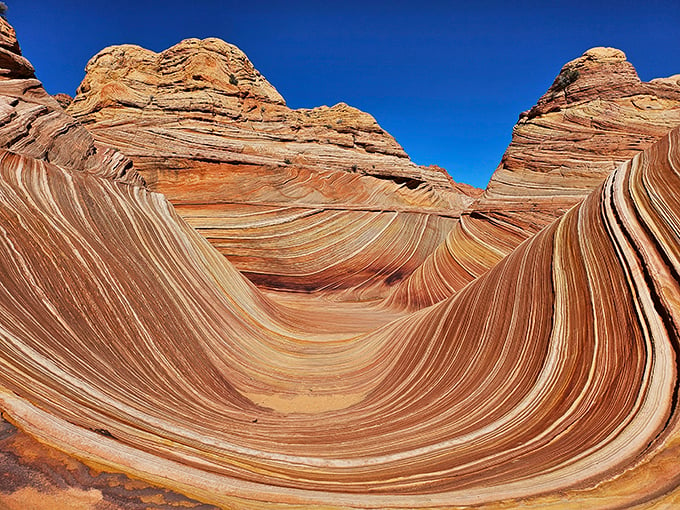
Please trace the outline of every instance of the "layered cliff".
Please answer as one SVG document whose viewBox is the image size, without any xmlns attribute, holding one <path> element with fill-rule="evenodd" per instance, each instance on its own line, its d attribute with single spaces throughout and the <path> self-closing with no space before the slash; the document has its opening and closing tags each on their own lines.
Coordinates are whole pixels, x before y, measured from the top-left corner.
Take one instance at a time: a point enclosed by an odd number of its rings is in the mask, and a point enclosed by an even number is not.
<svg viewBox="0 0 680 510">
<path fill-rule="evenodd" d="M 296 110 L 288 109 L 283 98 L 237 47 L 215 38 L 206 40 L 188 39 L 158 54 L 137 46 L 126 45 L 107 48 L 91 59 L 86 69 L 86 75 L 68 111 L 103 139 L 125 148 L 140 162 L 139 168 L 154 183 L 165 166 L 159 159 L 169 157 L 246 164 L 281 166 L 290 164 L 371 175 L 402 181 L 412 186 L 427 184 L 435 189 L 451 191 L 451 182 L 445 171 L 436 168 L 420 167 L 411 162 L 401 146 L 368 114 L 342 103 L 330 107 Z M 134 144 L 130 143 L 133 134 L 141 138 Z M 209 135 L 197 140 L 199 134 Z M 171 144 L 172 150 L 163 148 Z"/>
<path fill-rule="evenodd" d="M 552 85 L 531 110 L 522 113 L 513 131 L 512 140 L 483 195 L 463 212 L 446 239 L 411 277 L 394 289 L 389 301 L 395 306 L 415 309 L 435 303 L 453 294 L 494 265 L 522 242 L 559 217 L 601 183 L 614 168 L 651 145 L 680 123 L 680 80 L 679 76 L 642 82 L 622 51 L 611 48 L 593 48 L 563 67 Z"/>
<path fill-rule="evenodd" d="M 68 112 L 85 124 L 99 142 L 116 147 L 129 156 L 152 190 L 164 193 L 184 217 L 255 283 L 271 288 L 301 291 L 348 290 L 364 299 L 384 295 L 386 287 L 413 271 L 442 240 L 460 211 L 472 200 L 467 189 L 461 192 L 442 168 L 416 166 L 396 142 L 371 116 L 345 104 L 293 111 L 239 49 L 218 39 L 187 40 L 159 54 L 131 45 L 106 48 L 89 62 L 86 76 Z"/>
<path fill-rule="evenodd" d="M 133 163 L 119 152 L 98 146 L 90 133 L 71 117 L 64 112 L 57 100 L 47 94 L 35 76 L 33 67 L 21 54 L 14 29 L 0 16 L 0 130 L 1 148 L 70 167 L 80 171 L 90 172 L 138 185 L 143 184 L 143 179 L 130 169 Z"/>
</svg>

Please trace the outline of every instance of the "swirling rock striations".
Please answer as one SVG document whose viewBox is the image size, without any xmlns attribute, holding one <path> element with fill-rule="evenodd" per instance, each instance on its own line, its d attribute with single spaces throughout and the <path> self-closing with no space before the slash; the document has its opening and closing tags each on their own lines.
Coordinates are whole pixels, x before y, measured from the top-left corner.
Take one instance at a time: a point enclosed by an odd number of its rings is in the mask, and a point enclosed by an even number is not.
<svg viewBox="0 0 680 510">
<path fill-rule="evenodd" d="M 564 66 L 552 85 L 531 110 L 523 113 L 513 131 L 512 140 L 483 195 L 464 211 L 445 240 L 409 278 L 392 291 L 390 302 L 393 306 L 415 309 L 435 303 L 451 295 L 494 265 L 523 241 L 549 224 L 581 200 L 621 163 L 648 147 L 674 127 L 680 125 L 680 76 L 641 82 L 635 70 L 620 50 L 609 48 L 593 48 Z"/>
<path fill-rule="evenodd" d="M 680 423 L 678 413 L 680 326 L 680 135 L 677 128 L 610 174 L 584 201 L 522 243 L 481 277 L 433 306 L 408 314 L 319 300 L 326 307 L 309 311 L 294 296 L 276 301 L 264 294 L 175 212 L 167 198 L 94 167 L 82 171 L 80 152 L 56 165 L 49 156 L 0 150 L 0 452 L 0 505 L 11 508 L 58 505 L 89 509 L 154 507 L 291 508 L 583 508 L 670 507 L 680 505 Z M 29 132 L 39 138 L 58 127 L 52 123 Z M 0 146 L 9 147 L 5 134 L 0 132 Z"/>
<path fill-rule="evenodd" d="M 88 63 L 86 76 L 67 111 L 87 126 L 99 142 L 118 148 L 132 159 L 152 190 L 164 193 L 182 215 L 250 279 L 267 288 L 307 291 L 356 289 L 365 298 L 383 295 L 387 287 L 414 271 L 444 238 L 459 212 L 471 201 L 476 189 L 456 185 L 441 167 L 417 167 L 396 142 L 370 115 L 341 103 L 332 107 L 292 110 L 239 49 L 218 39 L 190 39 L 158 54 L 135 46 L 125 45 L 104 49 Z"/>
<path fill-rule="evenodd" d="M 407 508 L 497 503 L 508 498 L 532 507 L 560 497 L 568 505 L 629 505 L 662 496 L 677 501 L 678 464 L 672 460 L 680 442 L 676 409 L 680 249 L 680 205 L 673 190 L 680 186 L 680 132 L 676 131 L 617 171 L 582 204 L 530 240 L 458 294 L 436 305 L 362 334 L 322 334 L 314 331 L 314 317 L 289 325 L 291 311 L 271 304 L 204 240 L 177 217 L 163 196 L 7 152 L 0 156 L 0 254 L 4 262 L 0 290 L 1 351 L 0 402 L 9 420 L 41 441 L 89 463 L 168 487 L 214 505 L 254 507 L 278 504 Z"/>
</svg>

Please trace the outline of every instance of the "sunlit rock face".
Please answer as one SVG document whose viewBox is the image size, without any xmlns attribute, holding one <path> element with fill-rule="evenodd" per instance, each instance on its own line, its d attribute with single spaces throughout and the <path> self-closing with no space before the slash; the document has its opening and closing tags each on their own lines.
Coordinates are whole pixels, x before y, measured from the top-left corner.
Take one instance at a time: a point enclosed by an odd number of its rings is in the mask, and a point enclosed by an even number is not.
<svg viewBox="0 0 680 510">
<path fill-rule="evenodd" d="M 293 111 L 239 49 L 218 39 L 189 39 L 159 54 L 131 45 L 106 48 L 89 62 L 86 76 L 68 111 L 90 129 L 99 142 L 119 148 L 135 162 L 136 169 L 144 176 L 151 189 L 165 194 L 179 213 L 250 279 L 262 287 L 300 291 L 347 291 L 356 298 L 380 297 L 395 282 L 414 271 L 442 240 L 463 207 L 471 202 L 475 188 L 458 187 L 440 167 L 420 167 L 410 161 L 403 149 L 371 116 L 345 104 Z"/>
<path fill-rule="evenodd" d="M 464 211 L 443 243 L 413 275 L 394 290 L 390 299 L 391 305 L 413 309 L 428 306 L 449 296 L 486 271 L 525 240 L 559 217 L 593 190 L 620 164 L 651 145 L 680 123 L 680 76 L 641 82 L 635 70 L 620 50 L 609 48 L 593 48 L 564 66 L 552 85 L 531 110 L 522 113 L 513 131 L 512 140 L 483 195 Z"/>
<path fill-rule="evenodd" d="M 143 183 L 143 179 L 131 169 L 132 163 L 119 152 L 98 147 L 90 133 L 77 122 L 63 111 L 57 100 L 45 92 L 41 84 L 35 77 L 33 67 L 21 54 L 14 30 L 4 18 L 0 18 L 0 93 L 0 138 L 3 148 L 32 157 L 68 166 L 73 169 L 92 173 L 139 185 Z"/>
<path fill-rule="evenodd" d="M 36 126 L 21 147 L 0 131 L 0 473 L 0 508 L 74 508 L 92 510 L 142 508 L 564 508 L 672 508 L 680 503 L 680 428 L 677 405 L 680 316 L 680 131 L 674 130 L 609 174 L 584 200 L 518 246 L 497 264 L 457 293 L 416 312 L 264 293 L 177 213 L 165 196 L 147 189 L 129 166 L 123 175 L 102 164 L 83 167 L 91 142 L 84 129 L 55 105 L 53 122 Z M 74 132 L 73 153 L 54 163 L 49 150 L 39 153 L 19 150 L 58 130 L 58 120 Z M 18 116 L 32 96 L 7 96 L 15 98 L 7 118 Z M 44 93 L 34 80 L 34 93 Z"/>
</svg>

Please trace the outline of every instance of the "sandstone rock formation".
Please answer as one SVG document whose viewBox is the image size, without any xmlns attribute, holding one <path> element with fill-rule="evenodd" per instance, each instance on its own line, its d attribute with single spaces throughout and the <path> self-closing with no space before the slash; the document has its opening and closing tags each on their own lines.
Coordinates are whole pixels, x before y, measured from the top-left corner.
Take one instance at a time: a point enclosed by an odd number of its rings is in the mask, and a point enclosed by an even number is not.
<svg viewBox="0 0 680 510">
<path fill-rule="evenodd" d="M 129 167 L 124 175 L 112 171 L 82 127 L 52 103 L 43 106 L 50 122 L 36 124 L 17 146 L 7 131 L 0 131 L 0 330 L 0 507 L 55 506 L 95 510 L 118 508 L 404 508 L 667 508 L 680 505 L 680 424 L 678 407 L 680 322 L 680 129 L 675 129 L 611 173 L 584 201 L 553 221 L 460 291 L 415 314 L 319 299 L 315 308 L 294 295 L 272 297 L 255 286 L 178 214 L 164 195 L 147 190 Z M 45 94 L 34 78 L 12 78 L 7 81 L 32 80 L 29 92 L 8 98 L 0 80 L 0 98 L 7 98 L 6 118 L 21 119 L 33 97 Z M 60 142 L 37 152 L 37 140 Z"/>
<path fill-rule="evenodd" d="M 64 93 L 60 93 L 53 95 L 54 99 L 58 102 L 60 106 L 64 109 L 68 108 L 68 106 L 72 103 L 73 99 L 74 98 L 69 95 Z"/>
<path fill-rule="evenodd" d="M 388 286 L 413 271 L 442 240 L 463 207 L 470 203 L 474 188 L 456 185 L 440 167 L 420 167 L 411 162 L 401 147 L 367 114 L 344 104 L 312 109 L 292 110 L 238 48 L 217 39 L 189 39 L 159 54 L 131 45 L 106 48 L 89 62 L 86 76 L 68 112 L 81 121 L 101 143 L 118 148 L 132 159 L 152 190 L 164 193 L 183 216 L 251 280 L 269 288 L 310 291 L 354 289 L 353 295 L 365 298 L 382 296 Z"/>
<path fill-rule="evenodd" d="M 218 39 L 187 39 L 159 54 L 131 44 L 107 48 L 91 59 L 86 69 L 87 74 L 69 111 L 100 138 L 118 146 L 125 146 L 132 157 L 139 161 L 139 172 L 145 172 L 150 184 L 162 179 L 162 170 L 179 168 L 162 160 L 168 157 L 188 159 L 185 165 L 203 160 L 231 163 L 279 166 L 289 164 L 332 170 L 336 169 L 402 181 L 412 187 L 425 183 L 436 189 L 451 191 L 451 181 L 444 170 L 414 165 L 393 138 L 382 129 L 370 115 L 342 103 L 329 107 L 295 110 L 287 108 L 284 100 L 238 48 Z M 140 138 L 133 145 L 132 135 Z"/>
<path fill-rule="evenodd" d="M 641 82 L 635 70 L 619 49 L 595 47 L 564 66 L 552 85 L 532 109 L 521 114 L 510 144 L 483 195 L 464 211 L 443 243 L 410 278 L 393 290 L 390 299 L 391 305 L 415 309 L 433 304 L 453 294 L 493 266 L 522 242 L 549 224 L 597 187 L 612 170 L 655 142 L 673 128 L 680 125 L 680 82 L 677 77 Z"/>
<path fill-rule="evenodd" d="M 7 269 L 0 289 L 3 345 L 0 403 L 10 421 L 39 440 L 84 461 L 226 507 L 276 504 L 409 508 L 491 503 L 523 497 L 529 507 L 555 495 L 587 504 L 602 498 L 623 505 L 676 490 L 677 463 L 664 460 L 675 451 L 679 434 L 673 396 L 677 388 L 677 280 L 680 219 L 673 189 L 677 189 L 680 134 L 676 131 L 651 151 L 622 167 L 581 206 L 531 240 L 462 292 L 436 306 L 360 335 L 320 335 L 304 320 L 289 328 L 285 311 L 271 306 L 209 245 L 179 219 L 161 196 L 6 152 L 0 159 L 4 241 L 0 246 Z M 637 493 L 616 476 L 625 474 Z M 40 250 L 32 241 L 40 232 Z"/>
<path fill-rule="evenodd" d="M 21 54 L 14 30 L 4 18 L 0 18 L 0 141 L 0 147 L 33 157 L 68 166 L 76 170 L 90 172 L 135 184 L 143 184 L 143 179 L 131 170 L 132 163 L 119 152 L 98 147 L 90 133 L 64 112 L 57 101 L 44 90 L 40 82 L 35 77 L 33 67 Z"/>
</svg>

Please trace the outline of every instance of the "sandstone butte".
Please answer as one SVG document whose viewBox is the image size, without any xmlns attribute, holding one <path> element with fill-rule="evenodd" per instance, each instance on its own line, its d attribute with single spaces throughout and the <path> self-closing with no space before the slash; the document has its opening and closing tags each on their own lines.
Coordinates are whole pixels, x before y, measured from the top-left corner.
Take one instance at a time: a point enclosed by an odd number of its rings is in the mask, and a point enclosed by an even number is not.
<svg viewBox="0 0 680 510">
<path fill-rule="evenodd" d="M 677 85 L 672 79 L 641 84 L 619 51 L 597 48 L 569 65 L 580 71 L 559 79 L 533 110 L 520 118 L 512 143 L 484 195 L 472 203 L 450 183 L 396 155 L 326 142 L 282 140 L 289 123 L 272 121 L 271 148 L 237 121 L 215 120 L 216 136 L 202 131 L 212 125 L 198 113 L 170 108 L 193 97 L 184 81 L 210 75 L 211 59 L 177 80 L 165 104 L 150 113 L 132 104 L 119 104 L 118 113 L 84 88 L 68 108 L 81 123 L 45 92 L 20 52 L 12 28 L 0 19 L 0 376 L 0 507 L 9 509 L 282 508 L 674 508 L 680 504 L 680 424 L 678 407 L 680 306 L 680 130 L 672 127 Z M 201 213 L 226 202 L 200 189 L 204 180 L 218 186 L 229 168 L 242 178 L 262 178 L 262 201 L 250 182 L 230 181 L 245 187 L 242 217 L 265 214 L 273 225 L 290 208 L 309 209 L 314 196 L 323 212 L 338 202 L 339 224 L 285 230 L 292 240 L 278 250 L 281 259 L 311 236 L 322 247 L 345 233 L 349 239 L 372 230 L 380 215 L 404 215 L 403 244 L 384 244 L 382 257 L 404 261 L 395 251 L 417 252 L 418 241 L 449 225 L 466 234 L 473 223 L 503 246 L 467 277 L 469 282 L 419 305 L 418 291 L 445 274 L 426 271 L 416 283 L 405 271 L 391 282 L 359 267 L 378 303 L 350 300 L 361 295 L 361 280 L 337 284 L 327 271 L 328 284 L 296 300 L 293 266 L 281 268 L 268 283 L 218 251 L 216 239 L 193 227 L 193 218 L 231 218 L 235 234 L 221 236 L 246 250 L 236 209 L 225 207 L 220 214 Z M 251 87 L 292 119 L 306 113 L 286 110 L 273 89 L 259 77 Z M 454 248 L 469 258 L 496 245 L 481 236 Z M 294 143 L 308 147 L 310 161 L 279 164 Z M 399 158 L 404 169 L 370 174 L 365 164 Z M 165 109 L 187 117 L 186 130 L 159 119 Z M 174 49 L 211 46 L 237 50 L 213 40 L 184 42 Z M 322 161 L 326 151 L 344 154 L 366 173 L 343 167 L 344 155 Z M 140 63 L 137 79 L 145 91 L 152 73 Z M 350 220 L 350 205 L 377 215 Z M 301 186 L 275 185 L 282 173 Z M 182 204 L 193 197 L 203 199 L 192 212 Z M 406 302 L 393 297 L 410 280 Z M 128 86 L 123 78 L 111 84 L 117 95 Z M 433 222 L 416 236 L 419 216 Z M 594 113 L 590 121 L 576 114 L 588 108 Z M 233 100 L 215 98 L 216 111 Z M 422 264 L 438 268 L 430 252 Z M 198 86 L 196 102 L 208 101 Z M 386 133 L 372 133 L 389 145 Z"/>
<path fill-rule="evenodd" d="M 239 49 L 218 39 L 188 39 L 159 54 L 133 45 L 108 47 L 87 63 L 87 75 L 67 111 L 89 129 L 98 142 L 119 149 L 131 158 L 151 190 L 162 192 L 173 204 L 178 212 L 253 282 L 271 289 L 305 291 L 343 291 L 353 297 L 381 297 L 394 282 L 413 272 L 445 237 L 461 210 L 473 200 L 475 188 L 454 183 L 443 168 L 416 166 L 392 137 L 381 129 L 373 117 L 345 104 L 291 111 L 281 96 Z"/>
</svg>

